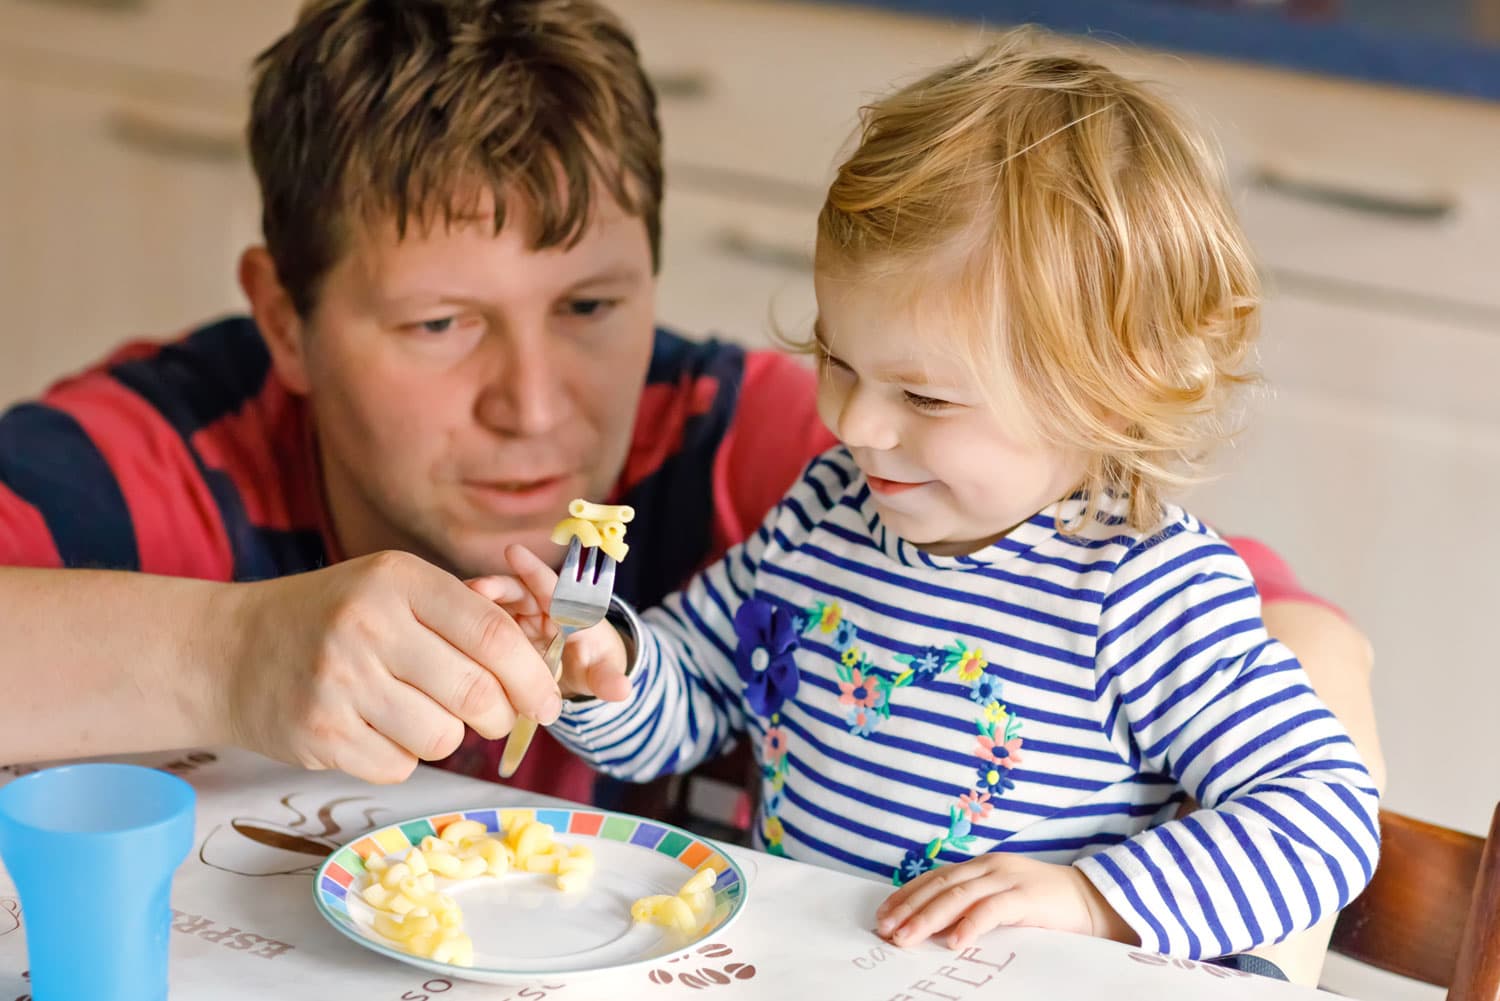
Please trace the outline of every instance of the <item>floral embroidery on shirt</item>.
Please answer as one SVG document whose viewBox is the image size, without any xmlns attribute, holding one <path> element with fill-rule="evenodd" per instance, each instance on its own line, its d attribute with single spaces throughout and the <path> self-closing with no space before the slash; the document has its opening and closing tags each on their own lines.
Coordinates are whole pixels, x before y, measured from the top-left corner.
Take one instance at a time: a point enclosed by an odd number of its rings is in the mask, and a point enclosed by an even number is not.
<svg viewBox="0 0 1500 1001">
<path fill-rule="evenodd" d="M 986 673 L 981 675 L 973 681 L 970 691 L 970 698 L 982 707 L 997 702 L 1000 694 L 1000 680 L 994 676 Z"/>
<path fill-rule="evenodd" d="M 868 737 L 890 714 L 891 679 L 873 666 L 858 647 L 852 646 L 842 654 L 837 671 L 840 693 L 839 700 L 842 705 L 849 707 L 846 711 L 846 722 L 852 734 Z"/>
<path fill-rule="evenodd" d="M 980 759 L 972 784 L 950 805 L 948 829 L 927 843 L 909 850 L 896 868 L 893 880 L 898 886 L 935 867 L 942 850 L 969 851 L 973 844 L 972 826 L 992 813 L 995 798 L 1015 787 L 1009 771 L 1021 763 L 1020 721 L 1001 701 L 1001 680 L 988 672 L 989 662 L 982 648 L 969 646 L 957 639 L 945 647 L 936 646 L 894 658 L 904 668 L 897 674 L 877 668 L 859 642 L 859 628 L 845 617 L 839 603 L 819 601 L 798 614 L 763 599 L 749 599 L 733 617 L 737 637 L 736 664 L 750 710 L 769 721 L 761 745 L 763 787 L 760 833 L 767 852 L 784 855 L 786 830 L 780 815 L 789 770 L 788 733 L 779 712 L 801 686 L 796 657 L 803 637 L 816 636 L 835 650 L 838 698 L 849 733 L 862 737 L 872 736 L 891 715 L 892 696 L 902 688 L 930 681 L 949 671 L 969 689 L 968 696 L 979 708 L 974 754 Z"/>
<path fill-rule="evenodd" d="M 763 791 L 761 807 L 761 834 L 767 851 L 772 854 L 786 855 L 783 845 L 785 830 L 779 816 L 789 767 L 786 728 L 780 724 L 779 714 L 772 714 L 770 726 L 762 739 L 762 774 L 767 786 Z"/>
<path fill-rule="evenodd" d="M 1001 686 L 999 680 L 986 675 L 976 680 L 970 696 L 976 695 L 981 682 L 988 678 L 994 683 L 990 690 L 994 697 L 985 702 L 976 721 L 977 738 L 972 752 L 980 759 L 973 786 L 958 796 L 950 808 L 948 831 L 921 847 L 909 849 L 893 873 L 893 884 L 902 885 L 936 866 L 938 854 L 945 848 L 960 851 L 970 851 L 973 845 L 972 825 L 992 814 L 995 798 L 1014 787 L 1015 783 L 1008 772 L 1022 763 L 1021 721 L 999 700 Z"/>
<path fill-rule="evenodd" d="M 894 687 L 904 687 L 911 684 L 929 680 L 950 669 L 957 669 L 958 679 L 971 684 L 981 679 L 988 663 L 982 648 L 969 648 L 962 641 L 956 640 L 947 647 L 931 647 L 914 655 L 902 654 L 895 657 L 896 662 L 906 665 L 906 670 L 895 676 L 892 683 Z"/>
<path fill-rule="evenodd" d="M 842 620 L 842 612 L 840 606 L 835 602 L 831 603 L 817 602 L 809 612 L 809 618 L 820 631 L 827 633 L 835 631 Z"/>
<path fill-rule="evenodd" d="M 961 641 L 955 641 L 955 648 L 958 654 L 956 664 L 958 680 L 972 683 L 981 679 L 988 663 L 981 648 L 967 649 Z"/>
<path fill-rule="evenodd" d="M 909 675 L 917 682 L 927 681 L 946 669 L 948 662 L 948 651 L 938 647 L 931 647 L 917 655 L 900 655 L 896 657 L 897 662 L 908 665 L 908 671 L 897 677 L 898 682 Z"/>
<path fill-rule="evenodd" d="M 936 866 L 935 858 L 929 856 L 921 849 L 910 849 L 898 866 L 894 883 L 899 886 L 914 879 Z"/>
</svg>

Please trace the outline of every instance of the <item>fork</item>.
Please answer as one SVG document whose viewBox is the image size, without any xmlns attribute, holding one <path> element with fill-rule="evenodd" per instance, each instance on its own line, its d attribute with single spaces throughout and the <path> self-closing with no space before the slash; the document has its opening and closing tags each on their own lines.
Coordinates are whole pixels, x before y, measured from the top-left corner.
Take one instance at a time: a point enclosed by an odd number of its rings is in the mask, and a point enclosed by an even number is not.
<svg viewBox="0 0 1500 1001">
<path fill-rule="evenodd" d="M 576 536 L 571 542 L 549 608 L 549 618 L 560 628 L 545 653 L 545 661 L 555 682 L 560 678 L 562 657 L 567 637 L 577 630 L 593 626 L 604 618 L 611 600 L 615 579 L 616 561 L 595 548 L 584 549 Z M 499 768 L 500 778 L 510 778 L 518 767 L 535 734 L 538 724 L 530 718 L 518 717 L 507 739 Z"/>
</svg>

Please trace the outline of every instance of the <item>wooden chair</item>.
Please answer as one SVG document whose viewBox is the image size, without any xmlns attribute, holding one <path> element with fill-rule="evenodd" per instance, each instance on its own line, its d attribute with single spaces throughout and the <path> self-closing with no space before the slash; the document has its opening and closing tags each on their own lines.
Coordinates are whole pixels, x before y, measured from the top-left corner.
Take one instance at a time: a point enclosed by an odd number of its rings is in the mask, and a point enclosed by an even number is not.
<svg viewBox="0 0 1500 1001">
<path fill-rule="evenodd" d="M 1332 938 L 1330 949 L 1377 968 L 1448 988 L 1447 1001 L 1500 1001 L 1500 809 L 1498 805 L 1487 840 L 1382 810 L 1382 853 L 1380 862 L 1370 886 L 1339 915 Z"/>
</svg>

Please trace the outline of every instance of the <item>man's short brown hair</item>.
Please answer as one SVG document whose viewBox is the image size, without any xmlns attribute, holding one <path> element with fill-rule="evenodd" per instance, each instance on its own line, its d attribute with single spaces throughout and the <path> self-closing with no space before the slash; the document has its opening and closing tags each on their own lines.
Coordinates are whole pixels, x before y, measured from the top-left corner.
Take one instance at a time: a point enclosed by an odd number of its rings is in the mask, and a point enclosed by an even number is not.
<svg viewBox="0 0 1500 1001">
<path fill-rule="evenodd" d="M 489 194 L 497 233 L 503 227 L 507 196 L 524 198 L 534 217 L 534 247 L 569 246 L 584 233 L 597 187 L 646 223 L 654 262 L 659 258 L 662 163 L 656 100 L 630 35 L 614 15 L 591 0 L 311 0 L 291 30 L 257 58 L 249 133 L 250 151 L 263 198 L 263 229 L 279 277 L 302 316 L 311 313 L 321 281 L 339 257 L 353 223 L 393 218 L 399 231 L 468 215 Z"/>
</svg>

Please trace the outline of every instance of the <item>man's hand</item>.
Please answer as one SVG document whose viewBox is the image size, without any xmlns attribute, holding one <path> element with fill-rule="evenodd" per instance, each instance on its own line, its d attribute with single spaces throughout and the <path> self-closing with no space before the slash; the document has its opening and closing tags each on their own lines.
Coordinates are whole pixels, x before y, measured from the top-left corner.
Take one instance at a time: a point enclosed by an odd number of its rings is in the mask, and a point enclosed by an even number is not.
<svg viewBox="0 0 1500 1001">
<path fill-rule="evenodd" d="M 877 933 L 900 947 L 914 946 L 934 936 L 943 936 L 946 946 L 963 950 L 983 934 L 999 926 L 1039 927 L 1133 943 L 1139 940 L 1088 879 L 1072 866 L 1051 864 L 1008 853 L 992 852 L 958 864 L 944 865 L 927 872 L 898 889 L 876 909 Z"/>
<path fill-rule="evenodd" d="M 314 769 L 333 768 L 373 782 L 403 781 L 421 760 L 438 760 L 454 752 L 463 739 L 465 722 L 490 740 L 508 734 L 518 714 L 549 724 L 562 710 L 558 690 L 525 632 L 501 607 L 453 576 L 410 554 L 385 551 L 313 572 L 225 590 L 221 599 L 231 630 L 230 672 L 222 706 L 234 742 L 272 757 Z"/>
</svg>

